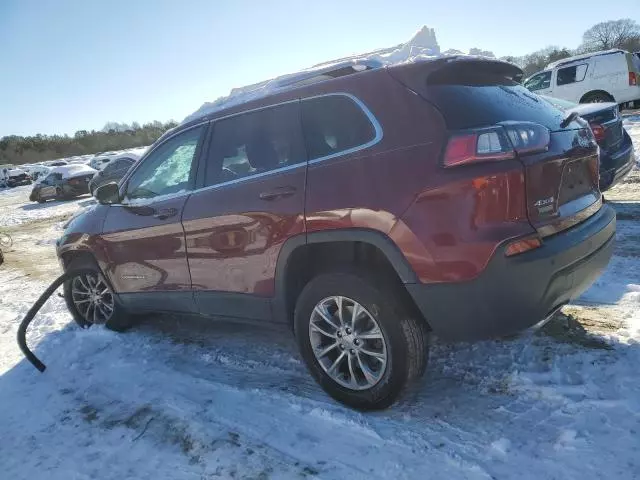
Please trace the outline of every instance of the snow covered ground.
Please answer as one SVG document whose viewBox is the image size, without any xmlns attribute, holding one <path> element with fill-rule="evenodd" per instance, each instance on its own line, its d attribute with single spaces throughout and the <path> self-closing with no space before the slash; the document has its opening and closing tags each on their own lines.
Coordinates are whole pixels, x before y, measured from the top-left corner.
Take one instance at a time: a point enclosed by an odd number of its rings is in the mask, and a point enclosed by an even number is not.
<svg viewBox="0 0 640 480">
<path fill-rule="evenodd" d="M 42 375 L 23 359 L 14 341 L 19 320 L 58 271 L 52 244 L 66 218 L 93 201 L 86 197 L 72 202 L 28 203 L 29 187 L 0 191 L 0 229 L 11 232 L 15 241 L 0 269 L 0 479 L 98 479 L 321 478 L 548 479 L 638 478 L 640 472 L 640 174 L 638 170 L 607 196 L 619 213 L 616 253 L 607 270 L 594 286 L 541 332 L 515 338 L 467 344 L 447 344 L 434 339 L 427 374 L 403 402 L 382 413 L 360 414 L 331 401 L 307 375 L 289 332 L 185 317 L 151 315 L 130 333 L 116 334 L 101 328 L 80 331 L 66 311 L 62 299 L 54 297 L 45 306 L 30 329 L 29 342 L 49 367 Z M 627 117 L 626 124 L 640 150 L 640 115 Z"/>
</svg>

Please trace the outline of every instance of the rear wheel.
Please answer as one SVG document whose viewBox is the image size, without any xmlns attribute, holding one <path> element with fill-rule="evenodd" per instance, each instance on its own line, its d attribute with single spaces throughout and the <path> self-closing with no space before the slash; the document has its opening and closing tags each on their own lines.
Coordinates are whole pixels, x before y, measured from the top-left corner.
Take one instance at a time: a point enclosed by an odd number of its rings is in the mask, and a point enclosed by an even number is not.
<svg viewBox="0 0 640 480">
<path fill-rule="evenodd" d="M 423 373 L 426 365 L 428 350 L 428 335 L 423 321 L 409 314 L 396 287 L 375 279 L 364 272 L 320 274 L 306 285 L 297 301 L 295 312 L 295 335 L 303 358 L 312 375 L 327 393 L 339 401 L 357 409 L 382 409 L 392 404 L 412 381 Z"/>
<path fill-rule="evenodd" d="M 581 101 L 581 103 L 597 103 L 614 102 L 614 98 L 605 92 L 594 92 L 586 95 Z"/>
<path fill-rule="evenodd" d="M 66 270 L 70 271 L 74 269 L 87 268 L 93 269 L 95 273 L 82 274 L 71 279 L 64 284 L 64 295 L 67 307 L 77 323 L 83 328 L 88 328 L 94 325 L 103 324 L 108 328 L 115 331 L 124 331 L 132 327 L 132 319 L 118 301 L 111 288 L 94 262 L 83 259 L 79 259 L 71 262 Z"/>
</svg>

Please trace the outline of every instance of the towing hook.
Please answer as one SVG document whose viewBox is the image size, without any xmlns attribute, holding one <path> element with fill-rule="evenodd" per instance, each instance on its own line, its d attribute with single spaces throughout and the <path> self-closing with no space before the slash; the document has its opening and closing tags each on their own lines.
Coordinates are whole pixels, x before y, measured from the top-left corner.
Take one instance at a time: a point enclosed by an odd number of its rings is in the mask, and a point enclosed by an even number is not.
<svg viewBox="0 0 640 480">
<path fill-rule="evenodd" d="M 28 361 L 37 369 L 41 372 L 45 372 L 46 365 L 40 361 L 36 355 L 30 350 L 26 342 L 26 335 L 27 329 L 37 313 L 55 291 L 64 283 L 78 276 L 95 273 L 95 269 L 87 268 L 80 268 L 67 271 L 56 279 L 42 294 L 26 314 L 19 326 L 17 334 L 17 341 L 20 349 Z"/>
</svg>

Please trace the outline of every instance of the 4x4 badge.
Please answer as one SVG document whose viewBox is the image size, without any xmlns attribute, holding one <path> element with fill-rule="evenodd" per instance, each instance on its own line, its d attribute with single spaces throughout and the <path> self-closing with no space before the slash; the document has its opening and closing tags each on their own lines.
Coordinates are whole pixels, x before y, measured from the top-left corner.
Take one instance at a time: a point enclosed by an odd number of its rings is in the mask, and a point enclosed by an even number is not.
<svg viewBox="0 0 640 480">
<path fill-rule="evenodd" d="M 538 200 L 534 204 L 534 206 L 539 207 L 541 207 L 552 204 L 554 201 L 554 197 L 552 196 L 547 198 Z"/>
</svg>

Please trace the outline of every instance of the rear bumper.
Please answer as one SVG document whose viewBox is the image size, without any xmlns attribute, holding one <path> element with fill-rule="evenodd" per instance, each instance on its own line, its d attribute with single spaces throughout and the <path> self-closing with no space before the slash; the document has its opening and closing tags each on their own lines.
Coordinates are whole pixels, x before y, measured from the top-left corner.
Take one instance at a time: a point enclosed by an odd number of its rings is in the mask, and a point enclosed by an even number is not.
<svg viewBox="0 0 640 480">
<path fill-rule="evenodd" d="M 596 214 L 578 225 L 544 240 L 543 246 L 535 250 L 512 257 L 504 257 L 504 246 L 498 249 L 482 274 L 470 282 L 433 284 L 407 284 L 407 289 L 425 318 L 438 336 L 448 340 L 470 340 L 515 333 L 537 324 L 560 306 L 577 297 L 591 285 L 606 267 L 613 252 L 616 220 L 614 210 L 605 204 Z"/>
<path fill-rule="evenodd" d="M 620 149 L 612 153 L 601 153 L 601 163 L 599 187 L 601 191 L 605 191 L 611 188 L 624 178 L 631 170 L 635 163 L 635 156 L 633 146 L 630 138 L 625 132 L 625 138 Z"/>
</svg>

